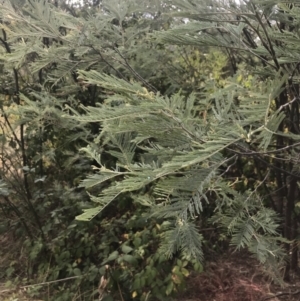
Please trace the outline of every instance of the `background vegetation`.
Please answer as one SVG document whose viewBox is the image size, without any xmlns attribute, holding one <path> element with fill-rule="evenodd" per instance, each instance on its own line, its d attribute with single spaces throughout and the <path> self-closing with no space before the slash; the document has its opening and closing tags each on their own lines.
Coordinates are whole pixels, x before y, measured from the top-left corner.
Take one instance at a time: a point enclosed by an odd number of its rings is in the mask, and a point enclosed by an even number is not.
<svg viewBox="0 0 300 301">
<path fill-rule="evenodd" d="M 0 6 L 1 130 L 0 172 L 1 216 L 0 222 L 1 244 L 0 278 L 7 287 L 19 284 L 31 298 L 37 297 L 46 300 L 167 300 L 183 291 L 190 275 L 200 273 L 228 249 L 243 252 L 247 250 L 260 264 L 264 271 L 273 281 L 282 285 L 298 272 L 299 172 L 299 6 L 276 0 L 222 1 L 180 0 L 164 1 L 116 0 L 75 3 L 34 0 L 4 0 Z"/>
</svg>

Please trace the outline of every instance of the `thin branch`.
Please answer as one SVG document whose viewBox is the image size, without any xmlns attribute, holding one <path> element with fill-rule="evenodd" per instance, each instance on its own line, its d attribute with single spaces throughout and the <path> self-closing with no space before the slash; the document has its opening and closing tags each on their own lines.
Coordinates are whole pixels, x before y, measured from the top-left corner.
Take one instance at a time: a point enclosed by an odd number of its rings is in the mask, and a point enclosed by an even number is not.
<svg viewBox="0 0 300 301">
<path fill-rule="evenodd" d="M 284 151 L 295 147 L 300 145 L 300 142 L 299 142 L 292 145 L 284 146 L 286 147 L 279 148 L 275 150 L 265 151 L 250 151 L 249 153 L 249 149 L 247 152 L 236 152 L 240 155 L 263 155 L 272 154 Z M 239 145 L 238 147 L 240 148 L 241 146 Z M 233 151 L 232 149 L 229 150 Z"/>
<path fill-rule="evenodd" d="M 121 290 L 119 283 L 118 281 L 117 283 L 118 289 L 121 300 L 124 301 L 124 300 Z"/>
<path fill-rule="evenodd" d="M 157 93 L 157 91 L 155 87 L 154 87 L 149 83 L 139 74 L 132 68 L 128 62 L 128 61 L 120 52 L 117 47 L 112 48 L 115 50 L 120 57 L 124 60 L 125 64 L 122 65 L 124 65 L 133 73 L 135 77 L 136 77 L 141 81 L 143 82 L 146 87 L 152 91 L 152 92 Z"/>
<path fill-rule="evenodd" d="M 228 147 L 226 149 L 236 154 L 243 155 L 247 154 L 249 156 L 253 156 L 253 158 L 256 154 L 256 158 L 260 161 L 266 166 L 277 171 L 279 171 L 283 173 L 284 174 L 292 176 L 300 180 L 300 175 L 292 173 L 275 165 L 268 162 L 261 157 L 260 158 L 261 153 L 254 152 L 252 153 L 249 152 L 245 153 L 232 149 Z M 242 147 L 237 145 L 235 145 L 240 148 Z"/>
<path fill-rule="evenodd" d="M 27 158 L 25 149 L 24 132 L 24 125 L 20 125 L 20 145 L 22 154 L 23 162 L 23 167 L 28 165 L 27 164 Z M 13 68 L 14 77 L 15 81 L 15 89 L 17 104 L 20 105 L 19 88 L 19 82 L 17 69 Z M 24 184 L 28 201 L 32 198 L 30 190 L 28 180 L 27 173 L 24 172 Z M 5 39 L 6 39 L 6 33 L 3 28 L 2 31 L 4 39 L 0 38 L 0 40 L 8 53 L 11 53 L 11 49 L 10 49 L 9 45 Z"/>
<path fill-rule="evenodd" d="M 113 70 L 125 81 L 129 83 L 129 82 L 123 75 L 119 70 L 115 69 L 113 65 L 108 62 L 103 56 L 100 50 L 96 49 L 93 45 L 89 45 L 89 47 L 91 47 L 101 58 L 103 62 L 104 62 Z"/>
<path fill-rule="evenodd" d="M 269 36 L 267 31 L 257 11 L 256 6 L 252 3 L 251 3 L 255 11 L 255 16 L 256 14 L 257 19 L 261 26 L 268 42 L 269 46 L 268 48 L 266 44 L 265 45 L 263 38 L 261 41 L 264 45 L 266 48 L 270 53 L 276 66 L 279 71 L 280 67 L 280 66 L 277 59 L 276 54 Z"/>
<path fill-rule="evenodd" d="M 20 148 L 21 146 L 21 142 L 17 136 L 11 125 L 7 116 L 3 109 L 3 108 L 2 106 L 1 111 L 3 116 L 5 120 L 5 122 L 6 122 L 14 137 L 19 146 Z"/>
</svg>

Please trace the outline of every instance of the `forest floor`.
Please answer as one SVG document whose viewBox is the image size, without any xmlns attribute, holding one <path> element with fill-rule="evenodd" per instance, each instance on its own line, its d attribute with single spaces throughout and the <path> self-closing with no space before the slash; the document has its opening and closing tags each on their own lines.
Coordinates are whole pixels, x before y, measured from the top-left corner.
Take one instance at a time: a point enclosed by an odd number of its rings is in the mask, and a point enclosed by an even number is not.
<svg viewBox="0 0 300 301">
<path fill-rule="evenodd" d="M 187 281 L 187 290 L 183 293 L 179 294 L 173 301 L 300 301 L 300 277 L 293 276 L 290 283 L 285 283 L 284 287 L 275 284 L 267 277 L 262 268 L 255 259 L 251 258 L 247 252 L 228 252 L 211 260 L 206 264 L 204 273 L 198 274 L 191 274 Z M 25 285 L 16 287 L 12 285 L 8 286 L 4 279 L 0 279 L 0 301 L 46 301 L 39 298 L 30 298 L 27 293 Z M 8 245 L 5 240 L 5 235 L 0 236 L 0 270 L 7 264 L 7 262 L 12 260 L 12 249 L 9 250 L 3 246 Z M 20 262 L 24 262 L 25 258 L 19 258 Z M 14 245 L 17 248 L 21 246 Z"/>
<path fill-rule="evenodd" d="M 199 275 L 191 275 L 188 280 L 187 285 L 187 290 L 175 300 L 178 301 L 300 301 L 300 276 L 293 275 L 289 283 L 285 282 L 282 286 L 274 283 L 266 274 L 259 263 L 245 252 L 228 252 L 214 261 L 210 261 L 207 265 L 204 272 Z"/>
</svg>

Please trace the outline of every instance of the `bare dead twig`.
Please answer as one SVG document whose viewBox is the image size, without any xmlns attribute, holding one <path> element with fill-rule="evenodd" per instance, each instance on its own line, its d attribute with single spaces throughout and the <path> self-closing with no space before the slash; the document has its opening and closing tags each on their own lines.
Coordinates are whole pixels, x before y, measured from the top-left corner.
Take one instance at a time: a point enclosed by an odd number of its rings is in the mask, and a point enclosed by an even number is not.
<svg viewBox="0 0 300 301">
<path fill-rule="evenodd" d="M 282 296 L 290 295 L 288 296 L 294 295 L 292 296 L 300 294 L 300 290 L 298 290 L 294 292 L 282 292 L 275 294 L 271 296 L 267 296 L 265 297 L 260 301 L 264 301 L 268 300 Z"/>
<path fill-rule="evenodd" d="M 19 288 L 23 289 L 37 286 L 46 285 L 54 283 L 62 282 L 75 279 L 84 277 L 86 275 L 83 275 L 79 276 L 74 276 L 61 279 L 45 282 L 38 283 L 30 285 L 22 286 Z"/>
</svg>

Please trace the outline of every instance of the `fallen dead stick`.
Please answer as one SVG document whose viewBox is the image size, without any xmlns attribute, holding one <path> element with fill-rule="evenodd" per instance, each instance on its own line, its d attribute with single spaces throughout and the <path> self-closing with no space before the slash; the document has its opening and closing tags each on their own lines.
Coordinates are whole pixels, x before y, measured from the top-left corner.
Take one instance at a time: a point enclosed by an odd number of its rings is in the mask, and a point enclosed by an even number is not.
<svg viewBox="0 0 300 301">
<path fill-rule="evenodd" d="M 2 290 L 1 289 L 0 294 L 10 292 L 14 290 L 10 289 L 5 289 L 7 290 Z"/>
<path fill-rule="evenodd" d="M 83 277 L 84 276 L 86 275 L 81 275 L 79 276 L 74 276 L 66 278 L 56 280 L 45 282 L 43 282 L 35 284 L 23 286 L 18 287 L 22 289 L 23 289 L 31 287 L 44 285 L 60 282 L 62 282 L 74 279 Z"/>
<path fill-rule="evenodd" d="M 295 295 L 300 294 L 300 290 L 298 290 L 294 292 L 282 292 L 275 294 L 271 296 L 267 296 L 262 299 L 262 301 L 270 300 L 271 299 L 286 295 Z"/>
<path fill-rule="evenodd" d="M 4 293 L 14 291 L 18 289 L 24 289 L 32 287 L 46 285 L 55 283 L 60 282 L 62 282 L 82 277 L 86 275 L 82 275 L 80 276 L 74 276 L 66 278 L 56 280 L 45 282 L 34 284 L 24 286 L 20 286 L 12 289 L 9 289 L 1 290 L 0 293 Z"/>
</svg>

